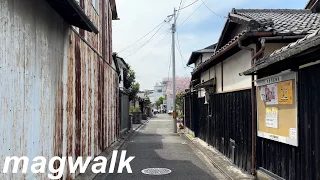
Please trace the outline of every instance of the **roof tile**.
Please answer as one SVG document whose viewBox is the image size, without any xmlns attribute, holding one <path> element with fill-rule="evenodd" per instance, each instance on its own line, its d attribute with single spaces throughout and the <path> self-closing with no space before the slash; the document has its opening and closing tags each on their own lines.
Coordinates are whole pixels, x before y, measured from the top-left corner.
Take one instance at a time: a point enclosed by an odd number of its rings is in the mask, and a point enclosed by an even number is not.
<svg viewBox="0 0 320 180">
<path fill-rule="evenodd" d="M 235 9 L 235 14 L 237 14 L 259 22 L 259 23 L 263 23 L 267 19 L 272 19 L 274 24 L 270 27 L 265 27 L 264 31 L 268 31 L 275 30 L 277 33 L 282 34 L 286 33 L 293 34 L 291 33 L 298 34 L 305 34 L 310 33 L 310 30 L 315 30 L 320 28 L 320 13 L 313 13 L 309 10 L 289 9 Z M 303 31 L 297 31 L 301 29 Z"/>
</svg>

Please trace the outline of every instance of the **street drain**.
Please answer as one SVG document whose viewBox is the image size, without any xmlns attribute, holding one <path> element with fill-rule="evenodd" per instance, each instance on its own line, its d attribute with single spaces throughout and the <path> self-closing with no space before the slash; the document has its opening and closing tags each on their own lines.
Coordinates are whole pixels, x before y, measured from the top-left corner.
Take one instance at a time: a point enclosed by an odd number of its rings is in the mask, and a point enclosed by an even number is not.
<svg viewBox="0 0 320 180">
<path fill-rule="evenodd" d="M 146 168 L 148 169 L 144 169 L 141 171 L 143 174 L 154 175 L 164 175 L 168 174 L 172 172 L 170 169 L 164 168 Z"/>
</svg>

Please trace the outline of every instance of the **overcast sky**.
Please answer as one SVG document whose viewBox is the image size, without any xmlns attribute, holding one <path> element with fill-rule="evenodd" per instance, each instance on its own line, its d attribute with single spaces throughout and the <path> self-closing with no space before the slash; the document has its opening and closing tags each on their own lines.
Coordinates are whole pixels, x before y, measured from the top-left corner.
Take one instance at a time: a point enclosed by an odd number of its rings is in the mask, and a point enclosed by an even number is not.
<svg viewBox="0 0 320 180">
<path fill-rule="evenodd" d="M 219 16 L 225 16 L 234 8 L 275 8 L 300 9 L 305 7 L 307 0 L 203 0 L 205 3 L 213 12 L 211 12 L 200 0 L 193 5 L 182 10 L 177 21 L 178 29 L 178 37 L 183 58 L 176 46 L 176 72 L 177 76 L 190 76 L 191 68 L 185 66 L 186 62 L 189 58 L 192 51 L 201 49 L 214 43 L 218 40 L 226 19 Z M 119 52 L 138 40 L 166 19 L 167 15 L 173 14 L 173 7 L 179 8 L 180 0 L 116 0 L 118 13 L 120 21 L 113 21 L 113 52 Z M 171 52 L 171 34 L 169 30 L 171 25 L 166 22 L 152 40 L 139 50 L 135 52 L 141 46 L 155 33 L 157 29 L 148 36 L 119 54 L 136 72 L 136 78 L 141 86 L 140 90 L 153 89 L 154 85 L 165 77 L 172 76 L 172 65 L 168 75 Z M 196 0 L 184 0 L 184 7 Z M 179 25 L 185 21 L 184 25 Z M 185 20 L 190 16 L 186 22 Z"/>
</svg>

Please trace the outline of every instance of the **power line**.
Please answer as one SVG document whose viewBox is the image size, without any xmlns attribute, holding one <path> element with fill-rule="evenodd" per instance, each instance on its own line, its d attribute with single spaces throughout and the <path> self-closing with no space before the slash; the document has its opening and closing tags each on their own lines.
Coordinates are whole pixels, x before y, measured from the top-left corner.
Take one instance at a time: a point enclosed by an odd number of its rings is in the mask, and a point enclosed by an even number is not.
<svg viewBox="0 0 320 180">
<path fill-rule="evenodd" d="M 164 21 L 163 21 L 154 28 L 146 34 L 132 44 L 130 45 L 118 52 L 118 54 L 126 50 L 131 47 L 135 44 L 139 42 L 151 33 L 160 26 L 164 24 L 166 22 Z"/>
<path fill-rule="evenodd" d="M 227 17 L 222 16 L 216 13 L 209 8 L 203 0 L 201 0 L 208 10 L 210 11 L 214 14 L 218 16 L 222 19 L 227 18 Z"/>
<path fill-rule="evenodd" d="M 161 35 L 165 35 L 163 37 L 155 46 L 147 55 L 140 59 L 142 60 L 149 56 L 157 47 L 158 43 L 159 45 L 161 41 L 162 43 L 162 41 L 166 36 L 166 35 L 170 33 L 170 31 L 165 33 L 164 33 L 157 37 L 163 36 Z"/>
<path fill-rule="evenodd" d="M 203 4 L 204 3 L 200 4 L 187 18 L 178 26 L 181 26 L 195 13 Z M 181 9 L 183 9 L 190 6 L 199 0 L 196 0 L 196 1 L 189 5 L 183 8 Z"/>
<path fill-rule="evenodd" d="M 133 52 L 124 58 L 127 58 L 134 54 L 142 48 L 148 43 L 150 42 L 155 35 L 159 32 L 162 27 L 163 27 L 164 23 L 162 23 L 162 24 L 158 30 L 146 41 L 148 42 L 146 42 L 141 46 Z"/>
<path fill-rule="evenodd" d="M 184 0 L 181 0 L 180 3 L 179 7 L 177 11 L 178 11 L 177 14 L 176 20 L 177 18 L 178 20 L 178 18 L 180 14 L 180 8 L 185 4 L 186 0 L 182 1 Z M 183 2 L 183 3 L 182 4 L 182 2 Z"/>
<path fill-rule="evenodd" d="M 189 7 L 199 1 L 200 0 L 197 0 L 195 1 L 190 4 L 186 6 L 181 8 L 179 7 L 180 8 L 176 10 L 178 13 L 178 15 L 180 11 Z M 172 14 L 170 15 L 166 16 L 169 17 L 173 16 L 173 14 Z"/>
<path fill-rule="evenodd" d="M 180 54 L 182 66 L 184 69 L 186 77 L 187 75 L 188 77 L 186 70 L 186 68 L 184 64 L 185 60 L 183 56 L 181 51 L 179 42 L 178 37 L 178 32 L 177 34 L 177 39 L 178 43 L 176 45 L 178 50 Z"/>
<path fill-rule="evenodd" d="M 179 53 L 180 51 L 180 55 L 185 64 L 187 64 L 186 61 L 183 56 L 181 50 L 181 48 L 179 40 L 178 31 L 177 32 L 176 36 L 177 34 L 177 43 L 178 41 L 177 45 L 179 46 L 177 46 L 178 48 Z M 184 65 L 184 67 L 185 67 L 185 66 Z"/>
<path fill-rule="evenodd" d="M 169 77 L 170 73 L 171 65 L 172 59 L 171 52 L 172 54 L 172 47 L 171 49 L 172 45 L 171 44 L 170 48 L 171 50 L 169 50 L 169 63 L 168 76 L 168 81 L 169 79 L 170 75 Z"/>
<path fill-rule="evenodd" d="M 188 5 L 184 7 L 178 9 L 178 11 L 182 10 L 189 7 L 199 1 L 200 0 L 195 0 L 195 1 Z"/>
</svg>

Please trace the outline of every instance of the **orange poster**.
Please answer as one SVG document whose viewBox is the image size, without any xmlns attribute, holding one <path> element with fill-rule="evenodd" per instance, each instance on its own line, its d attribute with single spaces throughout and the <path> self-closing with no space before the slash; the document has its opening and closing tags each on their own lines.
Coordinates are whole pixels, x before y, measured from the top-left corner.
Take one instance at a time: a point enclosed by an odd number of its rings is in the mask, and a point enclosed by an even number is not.
<svg viewBox="0 0 320 180">
<path fill-rule="evenodd" d="M 294 81 L 290 80 L 289 81 L 285 81 L 281 82 L 278 83 L 278 103 L 281 104 L 292 104 L 293 102 L 293 87 L 292 82 Z"/>
</svg>

